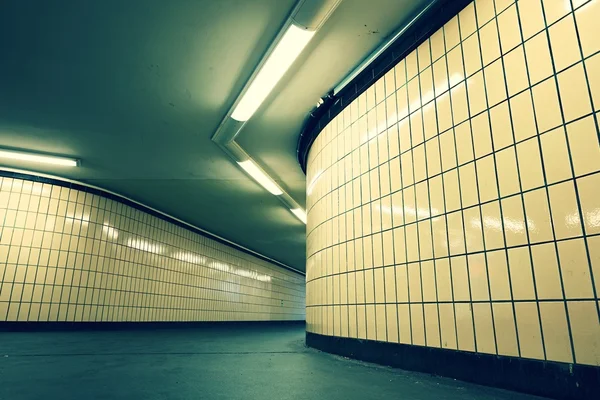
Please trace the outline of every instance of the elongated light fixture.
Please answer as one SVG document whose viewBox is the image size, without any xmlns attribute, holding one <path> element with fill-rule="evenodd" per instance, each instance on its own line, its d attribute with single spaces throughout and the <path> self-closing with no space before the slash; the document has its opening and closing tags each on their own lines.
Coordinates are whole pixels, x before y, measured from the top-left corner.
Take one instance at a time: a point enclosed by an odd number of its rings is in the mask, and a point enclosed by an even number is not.
<svg viewBox="0 0 600 400">
<path fill-rule="evenodd" d="M 271 193 L 278 196 L 283 194 L 282 190 L 277 186 L 273 180 L 269 177 L 251 160 L 237 162 L 248 174 L 262 186 Z"/>
<path fill-rule="evenodd" d="M 0 159 L 3 159 L 29 162 L 56 165 L 61 166 L 74 167 L 78 165 L 78 160 L 61 157 L 51 156 L 12 150 L 0 149 Z"/>
<path fill-rule="evenodd" d="M 238 121 L 247 121 L 255 112 L 302 51 L 314 35 L 314 31 L 307 30 L 299 27 L 293 24 L 290 24 L 283 36 L 260 70 L 239 102 L 232 113 L 231 117 Z"/>
<path fill-rule="evenodd" d="M 306 212 L 303 210 L 299 208 L 295 208 L 297 209 L 291 209 L 290 211 L 301 221 L 305 224 L 307 223 L 307 219 Z"/>
</svg>

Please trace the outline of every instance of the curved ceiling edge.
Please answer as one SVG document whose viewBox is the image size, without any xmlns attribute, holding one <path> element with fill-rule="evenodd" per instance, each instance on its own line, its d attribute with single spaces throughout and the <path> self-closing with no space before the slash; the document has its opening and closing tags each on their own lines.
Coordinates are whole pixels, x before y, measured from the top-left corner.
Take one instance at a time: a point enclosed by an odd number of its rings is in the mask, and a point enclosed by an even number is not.
<svg viewBox="0 0 600 400">
<path fill-rule="evenodd" d="M 46 183 L 74 189 L 104 197 L 108 199 L 116 201 L 141 211 L 207 238 L 236 249 L 244 253 L 258 258 L 300 275 L 304 276 L 306 274 L 279 261 L 268 257 L 214 234 L 181 220 L 168 214 L 143 204 L 130 198 L 102 188 L 82 182 L 31 171 L 21 170 L 5 167 L 0 168 L 0 177 L 28 180 L 33 182 Z"/>
<path fill-rule="evenodd" d="M 306 173 L 306 165 L 309 151 L 314 141 L 323 129 L 354 100 L 363 93 L 394 66 L 469 4 L 473 0 L 433 0 L 415 15 L 376 50 L 367 57 L 338 86 L 324 97 L 322 104 L 313 110 L 306 119 L 298 139 L 297 150 L 297 159 L 304 173 Z"/>
</svg>

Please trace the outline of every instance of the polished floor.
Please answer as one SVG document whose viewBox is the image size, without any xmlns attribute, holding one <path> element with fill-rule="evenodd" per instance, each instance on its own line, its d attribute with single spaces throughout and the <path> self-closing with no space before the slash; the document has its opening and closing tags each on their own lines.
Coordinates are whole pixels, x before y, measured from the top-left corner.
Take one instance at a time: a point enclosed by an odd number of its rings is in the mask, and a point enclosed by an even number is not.
<svg viewBox="0 0 600 400">
<path fill-rule="evenodd" d="M 304 347 L 304 325 L 272 326 L 220 326 L 200 328 L 145 330 L 60 332 L 0 332 L 0 400 L 57 399 L 286 399 L 391 399 L 416 400 L 437 399 L 460 400 L 472 399 L 525 400 L 533 397 L 433 376 L 388 368 L 346 359 Z"/>
</svg>

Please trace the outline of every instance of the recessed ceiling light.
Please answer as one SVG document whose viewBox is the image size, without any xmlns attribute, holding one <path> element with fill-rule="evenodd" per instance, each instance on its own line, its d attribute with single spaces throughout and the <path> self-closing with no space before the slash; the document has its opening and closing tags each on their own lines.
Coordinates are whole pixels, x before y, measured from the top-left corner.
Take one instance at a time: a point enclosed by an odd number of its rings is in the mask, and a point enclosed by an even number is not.
<svg viewBox="0 0 600 400">
<path fill-rule="evenodd" d="M 314 31 L 306 30 L 291 24 L 252 82 L 231 115 L 233 119 L 240 121 L 247 121 L 251 117 L 284 74 L 289 68 L 305 47 L 314 35 Z"/>
<path fill-rule="evenodd" d="M 303 210 L 299 208 L 297 209 L 291 209 L 290 211 L 301 221 L 305 224 L 307 223 L 307 219 L 306 212 Z"/>
<path fill-rule="evenodd" d="M 267 190 L 274 195 L 279 195 L 283 194 L 282 190 L 278 187 L 276 183 L 268 176 L 251 160 L 246 160 L 238 163 L 248 174 Z"/>
<path fill-rule="evenodd" d="M 61 157 L 51 156 L 12 150 L 0 149 L 0 159 L 23 161 L 34 163 L 48 164 L 61 166 L 74 167 L 78 166 L 78 160 Z"/>
</svg>

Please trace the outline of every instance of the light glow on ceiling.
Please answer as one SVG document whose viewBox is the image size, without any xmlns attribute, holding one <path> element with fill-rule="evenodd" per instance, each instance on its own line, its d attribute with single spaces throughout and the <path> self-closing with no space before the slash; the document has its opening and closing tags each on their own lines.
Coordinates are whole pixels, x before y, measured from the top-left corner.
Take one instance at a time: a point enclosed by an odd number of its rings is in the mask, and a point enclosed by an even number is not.
<svg viewBox="0 0 600 400">
<path fill-rule="evenodd" d="M 78 161 L 76 159 L 72 159 L 61 157 L 51 156 L 12 150 L 0 149 L 0 159 L 23 161 L 35 163 L 48 164 L 61 166 L 74 167 L 78 166 Z"/>
<path fill-rule="evenodd" d="M 286 31 L 273 51 L 268 57 L 266 61 L 235 108 L 231 116 L 235 120 L 243 122 L 249 120 L 275 86 L 309 42 L 314 35 L 314 31 L 306 30 L 291 24 Z"/>
<path fill-rule="evenodd" d="M 307 223 L 307 216 L 305 211 L 299 208 L 295 209 L 291 209 L 290 211 L 301 221 L 305 224 Z"/>
<path fill-rule="evenodd" d="M 248 174 L 262 186 L 271 193 L 278 196 L 283 194 L 282 190 L 278 187 L 274 181 L 268 176 L 251 160 L 246 160 L 238 163 Z"/>
</svg>

